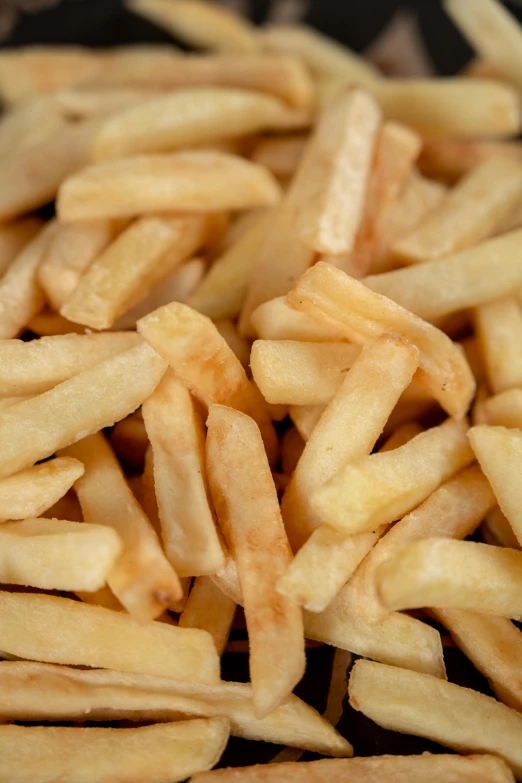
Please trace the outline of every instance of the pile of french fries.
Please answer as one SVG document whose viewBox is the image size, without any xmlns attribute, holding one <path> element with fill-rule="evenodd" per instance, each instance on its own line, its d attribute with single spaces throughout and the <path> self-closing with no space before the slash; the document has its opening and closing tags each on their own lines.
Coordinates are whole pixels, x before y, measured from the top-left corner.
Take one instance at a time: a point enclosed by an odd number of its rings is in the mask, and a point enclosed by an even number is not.
<svg viewBox="0 0 522 783">
<path fill-rule="evenodd" d="M 0 780 L 5 783 L 174 783 L 192 776 L 195 783 L 302 781 L 505 783 L 522 778 L 522 633 L 512 621 L 522 616 L 522 143 L 513 140 L 521 129 L 522 29 L 496 0 L 445 0 L 446 10 L 477 53 L 465 75 L 444 79 L 388 79 L 361 58 L 305 27 L 255 29 L 229 12 L 198 0 L 130 0 L 128 7 L 204 53 L 188 54 L 171 45 L 91 51 L 74 48 L 4 50 L 0 55 L 0 94 L 7 107 L 0 122 L 0 644 Z M 433 740 L 461 754 L 359 757 L 329 721 L 292 693 L 305 672 L 305 640 L 337 647 L 339 718 L 350 654 L 358 656 L 348 684 L 349 704 L 382 727 Z M 215 770 L 230 735 L 268 742 L 338 758 Z M 248 631 L 250 683 L 222 681 L 219 667 L 239 605 Z M 441 636 L 445 631 L 489 682 L 496 698 L 447 682 Z M 56 216 L 45 223 L 35 210 L 55 200 Z"/>
</svg>

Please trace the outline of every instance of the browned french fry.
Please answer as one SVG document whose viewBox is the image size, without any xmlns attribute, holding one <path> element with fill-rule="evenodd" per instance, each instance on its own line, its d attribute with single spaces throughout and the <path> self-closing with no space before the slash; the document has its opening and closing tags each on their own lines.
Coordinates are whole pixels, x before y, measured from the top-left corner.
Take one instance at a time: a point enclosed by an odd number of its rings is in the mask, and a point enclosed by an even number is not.
<svg viewBox="0 0 522 783">
<path fill-rule="evenodd" d="M 318 321 L 305 313 L 295 310 L 287 305 L 284 297 L 277 297 L 262 304 L 252 313 L 251 322 L 258 337 L 268 340 L 295 340 L 309 342 L 341 342 L 346 340 L 342 330 Z"/>
<path fill-rule="evenodd" d="M 31 467 L 0 480 L 0 521 L 24 519 L 39 516 L 49 509 L 62 498 L 84 471 L 82 464 L 75 459 L 65 458 L 57 458 Z"/>
<path fill-rule="evenodd" d="M 452 183 L 469 172 L 476 166 L 490 157 L 502 155 L 518 163 L 522 162 L 522 145 L 518 142 L 467 141 L 448 138 L 425 140 L 418 162 L 420 169 L 425 176 L 441 178 Z"/>
<path fill-rule="evenodd" d="M 207 576 L 200 576 L 194 582 L 186 604 L 179 620 L 180 627 L 191 627 L 207 630 L 213 638 L 218 655 L 222 654 L 227 643 L 237 604 L 217 587 L 217 585 Z"/>
<path fill-rule="evenodd" d="M 417 345 L 420 352 L 420 366 L 417 378 L 450 415 L 461 416 L 466 413 L 475 389 L 475 383 L 468 365 L 460 351 L 446 335 L 391 300 L 370 290 L 360 282 L 355 280 L 329 264 L 319 262 L 302 277 L 294 288 L 287 296 L 287 304 L 343 331 L 347 338 L 360 343 L 390 331 Z M 420 265 L 403 271 L 412 272 L 426 269 L 428 265 Z M 435 285 L 441 284 L 439 276 Z"/>
<path fill-rule="evenodd" d="M 306 146 L 306 137 L 301 135 L 289 135 L 285 136 L 262 138 L 255 146 L 250 158 L 255 162 L 266 167 L 277 177 L 284 179 L 293 176 L 300 162 Z"/>
<path fill-rule="evenodd" d="M 513 296 L 484 304 L 477 308 L 474 313 L 474 324 L 479 346 L 486 371 L 489 386 L 495 395 L 522 384 L 522 353 L 521 349 L 522 329 L 522 312 L 518 302 Z"/>
<path fill-rule="evenodd" d="M 43 337 L 52 337 L 60 335 L 79 334 L 84 335 L 90 332 L 86 327 L 68 321 L 60 315 L 44 307 L 44 309 L 30 319 L 27 325 L 28 329 L 37 335 Z"/>
<path fill-rule="evenodd" d="M 154 481 L 163 542 L 167 556 L 180 576 L 196 576 L 212 573 L 225 565 L 225 556 L 216 530 L 213 510 L 210 500 L 205 464 L 205 439 L 203 423 L 188 390 L 169 369 L 158 387 L 143 405 L 143 417 L 152 448 Z"/>
<path fill-rule="evenodd" d="M 255 712 L 261 718 L 279 705 L 302 677 L 305 665 L 302 612 L 298 606 L 277 593 L 275 584 L 292 557 L 285 531 L 275 489 L 258 427 L 252 419 L 233 409 L 215 405 L 210 408 L 207 441 L 207 462 L 211 489 L 219 521 L 237 564 L 242 593 L 244 597 L 250 648 L 250 668 Z M 284 648 L 284 656 L 278 654 Z"/>
<path fill-rule="evenodd" d="M 29 217 L 4 224 L 0 226 L 0 276 L 5 273 L 11 263 L 20 253 L 24 247 L 35 235 L 42 228 L 42 222 L 38 218 Z"/>
<path fill-rule="evenodd" d="M 512 428 L 518 428 L 522 429 L 522 389 L 513 388 L 484 400 L 482 404 L 486 421 L 484 423 Z"/>
</svg>

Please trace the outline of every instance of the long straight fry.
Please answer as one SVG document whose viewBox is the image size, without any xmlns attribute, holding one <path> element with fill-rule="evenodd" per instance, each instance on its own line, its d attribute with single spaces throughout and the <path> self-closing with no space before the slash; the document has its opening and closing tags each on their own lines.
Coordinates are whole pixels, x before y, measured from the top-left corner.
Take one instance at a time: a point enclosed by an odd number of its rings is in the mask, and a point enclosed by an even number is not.
<svg viewBox="0 0 522 783">
<path fill-rule="evenodd" d="M 294 340 L 306 342 L 341 342 L 346 341 L 343 331 L 327 324 L 318 321 L 306 313 L 298 311 L 288 306 L 284 297 L 277 297 L 258 306 L 252 314 L 251 320 L 253 328 L 258 337 L 268 340 Z"/>
<path fill-rule="evenodd" d="M 517 388 L 513 388 L 484 400 L 483 405 L 483 409 L 487 424 L 502 426 L 510 428 L 514 427 L 522 429 L 522 389 Z"/>
<path fill-rule="evenodd" d="M 22 519 L 39 516 L 62 498 L 84 471 L 82 464 L 75 459 L 67 458 L 57 458 L 26 469 L 0 480 L 0 521 Z"/>
<path fill-rule="evenodd" d="M 509 297 L 482 305 L 474 310 L 474 324 L 480 350 L 486 372 L 488 383 L 492 391 L 496 394 L 514 387 L 522 386 L 522 353 L 520 349 L 522 337 L 522 311 L 516 298 Z"/>
<path fill-rule="evenodd" d="M 207 576 L 201 576 L 195 580 L 185 606 L 179 620 L 179 627 L 192 627 L 207 630 L 213 637 L 218 655 L 222 654 L 226 646 L 237 606 L 235 602 L 229 597 Z"/>
</svg>

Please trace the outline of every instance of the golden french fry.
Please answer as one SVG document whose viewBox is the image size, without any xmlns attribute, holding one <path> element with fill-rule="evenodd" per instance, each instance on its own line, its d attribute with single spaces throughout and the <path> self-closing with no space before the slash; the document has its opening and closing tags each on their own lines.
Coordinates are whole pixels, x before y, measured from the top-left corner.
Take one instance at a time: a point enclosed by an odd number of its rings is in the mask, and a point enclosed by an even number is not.
<svg viewBox="0 0 522 783">
<path fill-rule="evenodd" d="M 0 521 L 9 520 L 17 520 L 40 516 L 62 498 L 84 471 L 83 465 L 75 459 L 65 458 L 57 458 L 26 469 L 0 480 Z"/>
<path fill-rule="evenodd" d="M 122 605 L 114 595 L 108 586 L 106 586 L 94 592 L 74 591 L 80 600 L 88 604 L 98 606 L 114 611 L 124 611 Z M 46 666 L 48 664 L 37 664 Z"/>
<path fill-rule="evenodd" d="M 519 302 L 513 296 L 484 304 L 477 308 L 474 313 L 474 324 L 479 346 L 484 364 L 489 385 L 494 394 L 498 394 L 514 387 L 522 386 L 522 357 L 520 347 L 522 336 L 522 313 Z"/>
<path fill-rule="evenodd" d="M 420 673 L 367 661 L 357 661 L 351 673 L 349 684 L 350 705 L 384 728 L 428 738 L 461 752 L 491 753 L 504 759 L 519 778 L 522 771 L 522 716 L 515 711 L 478 692 Z"/>
<path fill-rule="evenodd" d="M 516 549 L 522 549 L 519 543 L 508 520 L 497 505 L 487 515 L 481 527 L 482 537 L 485 543 Z"/>
<path fill-rule="evenodd" d="M 140 413 L 134 413 L 118 422 L 113 428 L 110 435 L 110 442 L 115 452 L 120 459 L 139 469 L 143 468 L 145 460 L 145 454 L 149 445 L 149 442 L 143 419 Z"/>
<path fill-rule="evenodd" d="M 334 476 L 311 493 L 310 502 L 317 517 L 346 535 L 373 531 L 380 525 L 389 524 L 407 514 L 424 501 L 442 484 L 473 461 L 473 454 L 466 436 L 468 425 L 466 421 L 449 419 L 441 425 L 421 433 L 399 448 L 388 452 L 375 454 L 342 465 Z"/>
<path fill-rule="evenodd" d="M 327 324 L 319 322 L 307 314 L 293 309 L 286 304 L 284 297 L 277 297 L 262 304 L 252 313 L 251 320 L 252 326 L 258 337 L 267 340 L 294 340 L 308 342 L 341 342 L 346 340 L 343 331 Z"/>
<path fill-rule="evenodd" d="M 360 346 L 347 343 L 322 343 L 276 340 L 259 340 L 253 343 L 250 359 L 253 378 L 267 402 L 295 405 L 315 405 L 328 403 L 340 387 L 346 373 L 360 354 Z"/>
<path fill-rule="evenodd" d="M 284 179 L 293 176 L 302 158 L 306 145 L 307 137 L 300 135 L 287 135 L 279 137 L 274 137 L 262 138 L 255 146 L 250 157 L 255 162 L 266 167 L 277 177 Z"/>
<path fill-rule="evenodd" d="M 522 166 L 505 157 L 490 157 L 472 169 L 448 194 L 441 205 L 412 232 L 399 240 L 392 248 L 393 254 L 403 263 L 409 264 L 427 261 L 467 249 L 501 232 L 506 220 L 522 202 Z"/>
<path fill-rule="evenodd" d="M 126 217 L 144 213 L 167 211 L 208 212 L 232 209 L 245 209 L 276 204 L 280 197 L 279 186 L 268 170 L 246 160 L 228 153 L 197 150 L 150 156 L 145 155 L 93 164 L 67 179 L 60 188 L 56 205 L 61 222 L 117 217 Z M 223 192 L 223 181 L 227 182 L 226 193 Z"/>
<path fill-rule="evenodd" d="M 431 538 L 409 544 L 379 566 L 375 575 L 377 589 L 382 603 L 389 609 L 403 609 L 427 606 L 446 608 L 459 608 L 512 618 L 519 618 L 522 614 L 522 603 L 520 599 L 522 580 L 522 552 L 470 541 L 458 541 L 440 538 Z"/>
<path fill-rule="evenodd" d="M 152 447 L 155 490 L 161 527 L 163 545 L 168 558 L 180 576 L 196 576 L 212 573 L 225 565 L 225 557 L 216 528 L 213 510 L 210 500 L 205 464 L 205 442 L 204 425 L 187 388 L 177 379 L 172 370 L 168 370 L 158 387 L 144 403 L 142 408 L 145 425 Z"/>
<path fill-rule="evenodd" d="M 75 482 L 75 490 L 82 508 L 83 517 L 86 522 L 111 527 L 117 532 L 123 543 L 122 553 L 107 579 L 108 585 L 121 603 L 137 621 L 146 622 L 155 618 L 182 597 L 182 592 L 177 575 L 166 558 L 153 528 L 129 487 L 117 460 L 109 445 L 101 433 L 96 433 L 64 449 L 60 453 L 77 458 L 85 466 L 85 474 Z"/>
<path fill-rule="evenodd" d="M 248 379 L 242 365 L 209 319 L 184 304 L 174 302 L 147 315 L 138 322 L 138 330 L 153 347 L 169 364 L 197 398 L 207 407 L 214 403 L 228 405 L 253 417 L 260 427 L 270 461 L 274 462 L 277 445 L 275 434 L 263 398 L 255 386 Z"/>
<path fill-rule="evenodd" d="M 21 252 L 24 247 L 35 235 L 42 228 L 42 221 L 35 217 L 28 217 L 0 225 L 0 276 L 6 272 L 11 263 Z"/>
<path fill-rule="evenodd" d="M 58 385 L 49 391 L 18 404 L 0 414 L 0 441 L 4 444 L 0 458 L 0 477 L 9 475 L 25 468 L 82 438 L 116 422 L 135 410 L 156 387 L 165 371 L 167 365 L 147 344 L 143 343 L 101 363 Z"/>
<path fill-rule="evenodd" d="M 195 580 L 185 606 L 179 620 L 179 627 L 199 628 L 208 631 L 214 640 L 218 655 L 222 655 L 227 642 L 237 605 L 233 600 L 222 592 L 208 576 L 200 576 Z"/>
<path fill-rule="evenodd" d="M 347 338 L 360 343 L 389 332 L 417 345 L 420 352 L 420 367 L 416 377 L 450 415 L 460 417 L 466 413 L 475 390 L 475 383 L 468 365 L 459 348 L 442 332 L 386 297 L 372 291 L 362 283 L 353 279 L 331 265 L 319 262 L 303 276 L 287 296 L 287 303 L 296 309 L 305 312 L 321 321 L 343 330 Z M 420 265 L 403 271 L 412 272 L 426 269 L 428 265 Z M 440 276 L 435 284 L 440 285 Z"/>
<path fill-rule="evenodd" d="M 522 389 L 514 388 L 485 399 L 482 404 L 485 417 L 487 424 L 504 426 L 510 428 L 518 428 L 522 429 Z"/>
<path fill-rule="evenodd" d="M 517 142 L 465 141 L 449 138 L 425 140 L 418 163 L 423 174 L 428 177 L 437 177 L 452 183 L 456 181 L 489 157 L 502 155 L 518 163 L 522 162 L 522 145 Z"/>
<path fill-rule="evenodd" d="M 0 597 L 0 614 L 2 618 L 2 648 L 19 657 L 50 662 L 106 668 L 137 673 L 152 674 L 170 679 L 208 683 L 219 682 L 219 660 L 211 637 L 207 632 L 154 622 L 142 626 L 124 612 L 116 612 L 63 598 L 33 593 L 15 593 L 1 592 Z M 29 636 L 25 630 L 28 626 L 33 629 Z M 57 634 L 60 640 L 59 644 L 54 643 Z"/>
<path fill-rule="evenodd" d="M 215 405 L 210 408 L 208 421 L 207 460 L 211 490 L 217 514 L 227 541 L 237 562 L 241 589 L 245 599 L 245 611 L 249 635 L 250 655 L 249 662 L 255 712 L 261 718 L 279 705 L 302 677 L 305 665 L 302 612 L 298 606 L 276 592 L 276 583 L 290 561 L 291 552 L 285 532 L 275 489 L 258 427 L 252 419 L 233 409 Z M 277 651 L 283 649 L 286 653 L 281 657 Z"/>
</svg>

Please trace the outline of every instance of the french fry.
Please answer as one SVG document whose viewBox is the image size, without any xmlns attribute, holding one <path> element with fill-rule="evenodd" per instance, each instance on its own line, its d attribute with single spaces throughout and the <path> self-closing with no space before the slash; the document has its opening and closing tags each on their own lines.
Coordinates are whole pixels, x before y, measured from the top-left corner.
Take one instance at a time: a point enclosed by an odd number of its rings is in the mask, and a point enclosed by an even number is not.
<svg viewBox="0 0 522 783">
<path fill-rule="evenodd" d="M 486 423 L 492 425 L 497 425 L 510 428 L 522 428 L 522 389 L 514 388 L 488 398 L 482 402 Z"/>
<path fill-rule="evenodd" d="M 500 759 L 482 754 L 464 757 L 425 753 L 421 755 L 401 756 L 387 755 L 338 760 L 324 760 L 251 766 L 247 767 L 219 769 L 209 772 L 195 774 L 193 783 L 282 783 L 307 783 L 312 780 L 316 783 L 329 783 L 332 779 L 339 783 L 375 783 L 395 783 L 398 779 L 404 783 L 431 783 L 435 780 L 450 780 L 456 783 L 512 783 L 514 779 L 509 767 Z"/>
<path fill-rule="evenodd" d="M 278 202 L 280 195 L 279 187 L 269 171 L 236 156 L 220 152 L 197 150 L 150 156 L 145 155 L 93 164 L 67 179 L 60 188 L 57 201 L 57 209 L 61 222 L 117 217 L 128 217 L 145 213 L 181 210 L 191 212 L 202 212 L 270 206 Z M 223 181 L 227 182 L 226 194 L 223 191 Z"/>
<path fill-rule="evenodd" d="M 0 521 L 25 519 L 31 517 L 38 517 L 53 506 L 59 499 L 63 497 L 73 484 L 84 472 L 83 465 L 75 459 L 65 458 L 57 458 L 26 469 L 0 480 Z"/>
<path fill-rule="evenodd" d="M 139 332 L 168 363 L 196 397 L 207 407 L 215 403 L 229 406 L 252 416 L 260 427 L 270 462 L 274 461 L 277 447 L 275 433 L 262 397 L 258 390 L 248 379 L 242 365 L 209 319 L 187 306 L 174 302 L 151 313 L 140 320 L 137 325 Z"/>
<path fill-rule="evenodd" d="M 511 708 L 522 711 L 522 698 L 519 673 L 519 662 L 522 651 L 522 632 L 508 619 L 454 609 L 432 609 L 431 614 L 448 629 L 454 641 L 475 666 L 488 680 L 499 700 Z"/>
<path fill-rule="evenodd" d="M 459 349 L 440 331 L 389 299 L 370 290 L 364 285 L 328 264 L 319 262 L 302 277 L 294 288 L 287 296 L 287 304 L 345 332 L 346 337 L 357 342 L 364 342 L 387 332 L 391 332 L 417 345 L 420 352 L 420 367 L 416 377 L 450 415 L 460 417 L 467 411 L 473 395 L 475 384 L 468 366 Z M 426 264 L 404 270 L 409 272 L 426 269 Z M 437 285 L 441 282 L 438 276 Z"/>
<path fill-rule="evenodd" d="M 102 728 L 1 726 L 0 731 L 0 745 L 1 751 L 0 774 L 12 783 L 22 783 L 30 776 L 33 781 L 44 781 L 66 777 L 76 783 L 110 783 L 117 777 L 121 783 L 132 783 L 138 778 L 145 783 L 174 783 L 200 771 L 212 768 L 218 761 L 228 740 L 229 722 L 222 718 L 213 718 L 122 729 Z"/>
<path fill-rule="evenodd" d="M 295 551 L 323 520 L 316 515 L 310 504 L 310 498 L 315 490 L 332 477 L 346 462 L 356 460 L 370 453 L 401 393 L 410 381 L 418 363 L 418 352 L 415 347 L 388 337 L 382 337 L 365 347 L 349 372 L 315 428 L 304 450 L 283 499 L 282 510 L 284 521 L 292 545 Z"/>
<path fill-rule="evenodd" d="M 331 725 L 312 708 L 291 694 L 283 704 L 263 719 L 254 717 L 251 685 L 231 682 L 208 684 L 167 680 L 155 677 L 102 670 L 83 670 L 51 665 L 25 662 L 13 663 L 0 663 L 0 715 L 10 720 L 67 720 L 82 719 L 87 712 L 90 720 L 126 719 L 131 720 L 176 720 L 180 715 L 204 717 L 224 716 L 230 720 L 232 735 L 250 739 L 306 747 L 312 751 L 334 756 L 351 755 L 351 746 Z"/>
<path fill-rule="evenodd" d="M 414 437 L 424 431 L 423 428 L 418 422 L 412 421 L 406 421 L 394 430 L 393 434 L 388 438 L 380 449 L 380 452 L 384 452 L 391 451 L 407 443 Z"/>
<path fill-rule="evenodd" d="M 149 442 L 143 419 L 140 413 L 134 413 L 118 422 L 113 428 L 110 435 L 110 442 L 115 452 L 120 459 L 139 469 L 143 468 L 145 460 L 145 454 L 149 445 Z"/>
<path fill-rule="evenodd" d="M 312 434 L 327 406 L 328 405 L 312 405 L 308 406 L 289 406 L 289 415 L 302 439 L 306 442 L 311 438 Z"/>
<path fill-rule="evenodd" d="M 54 663 L 62 663 L 153 675 L 186 682 L 215 683 L 219 682 L 219 661 L 210 633 L 197 629 L 182 628 L 157 622 L 141 625 L 124 612 L 117 612 L 71 600 L 42 594 L 0 592 L 0 615 L 2 619 L 2 649 L 19 657 Z M 29 626 L 32 633 L 26 633 Z"/>
<path fill-rule="evenodd" d="M 71 489 L 52 506 L 48 509 L 46 509 L 46 514 L 48 518 L 53 518 L 64 519 L 70 521 L 83 522 L 83 517 L 80 505 L 73 490 Z M 63 460 L 64 458 L 57 458 Z"/>
<path fill-rule="evenodd" d="M 200 576 L 194 582 L 186 604 L 179 620 L 179 627 L 190 627 L 203 629 L 208 631 L 214 640 L 218 655 L 222 654 L 225 648 L 233 621 L 237 604 L 222 592 L 208 576 Z"/>
<path fill-rule="evenodd" d="M 53 95 L 41 95 L 22 101 L 3 114 L 0 123 L 0 158 L 7 157 L 40 142 L 59 128 L 64 125 L 65 120 Z"/>
<path fill-rule="evenodd" d="M 208 419 L 207 462 L 211 491 L 219 521 L 237 564 L 242 593 L 245 598 L 245 612 L 249 634 L 250 656 L 249 661 L 255 713 L 261 718 L 279 705 L 302 677 L 305 665 L 302 612 L 298 606 L 277 593 L 275 584 L 292 557 L 285 531 L 275 489 L 258 427 L 252 419 L 231 408 L 211 406 Z M 285 649 L 284 657 L 276 652 Z"/>
<path fill-rule="evenodd" d="M 215 321 L 215 325 L 220 335 L 224 338 L 228 345 L 244 367 L 248 369 L 250 360 L 250 342 L 245 338 L 240 335 L 233 321 L 229 319 L 220 319 Z M 275 406 L 268 406 L 270 415 L 273 420 L 279 421 L 285 418 L 286 414 L 286 406 Z M 277 414 L 273 413 L 277 410 Z"/>
<path fill-rule="evenodd" d="M 78 334 L 85 335 L 90 331 L 86 327 L 68 321 L 60 315 L 45 307 L 39 313 L 31 318 L 27 325 L 28 330 L 39 336 L 46 337 L 52 337 L 60 335 Z"/>
<path fill-rule="evenodd" d="M 301 135 L 284 135 L 286 136 L 262 138 L 255 146 L 250 157 L 255 162 L 269 169 L 276 177 L 284 179 L 293 176 L 300 162 L 306 146 L 306 137 Z"/>
<path fill-rule="evenodd" d="M 403 609 L 426 606 L 466 609 L 511 618 L 519 618 L 522 614 L 522 602 L 520 598 L 522 575 L 522 552 L 470 541 L 460 541 L 438 538 L 430 538 L 410 544 L 380 565 L 375 574 L 378 593 L 383 604 L 389 609 Z"/>
<path fill-rule="evenodd" d="M 81 84 L 54 92 L 53 98 L 61 113 L 69 119 L 78 120 L 85 120 L 107 116 L 126 109 L 131 106 L 144 101 L 154 96 L 158 91 L 151 86 L 140 88 L 123 86 L 109 87 L 90 86 Z"/>
<path fill-rule="evenodd" d="M 427 261 L 467 249 L 501 232 L 506 221 L 522 201 L 522 167 L 505 157 L 490 157 L 472 169 L 448 194 L 439 208 L 435 209 L 417 229 L 397 242 L 391 250 L 403 265 Z"/>
<path fill-rule="evenodd" d="M 494 394 L 498 394 L 514 387 L 522 386 L 522 356 L 520 350 L 520 341 L 522 337 L 522 312 L 518 302 L 513 296 L 484 304 L 477 308 L 474 313 L 474 324 L 479 346 L 486 371 L 488 383 Z"/>
<path fill-rule="evenodd" d="M 109 334 L 98 334 L 80 335 L 72 334 L 46 337 L 28 342 L 20 340 L 0 340 L 0 396 L 32 396 L 44 392 L 101 362 L 140 344 L 140 337 L 134 334 L 113 332 Z"/>
<path fill-rule="evenodd" d="M 17 521 L 7 522 L 0 526 L 0 578 L 4 584 L 27 585 L 52 590 L 80 590 L 93 591 L 102 587 L 120 554 L 122 547 L 120 539 L 114 531 L 100 525 L 87 526 L 82 523 L 34 517 Z"/>
<path fill-rule="evenodd" d="M 145 296 L 154 283 L 171 272 L 197 250 L 204 240 L 205 230 L 205 220 L 203 216 L 194 215 L 181 217 L 156 217 L 152 216 L 139 218 L 120 234 L 94 261 L 79 281 L 76 287 L 60 309 L 60 313 L 70 321 L 83 324 L 96 329 L 108 329 L 128 308 L 129 304 Z"/>
<path fill-rule="evenodd" d="M 428 738 L 461 752 L 491 753 L 504 759 L 518 777 L 522 769 L 521 747 L 522 716 L 515 711 L 478 692 L 420 673 L 367 661 L 358 661 L 352 670 L 349 683 L 349 698 L 351 706 L 385 728 Z"/>
<path fill-rule="evenodd" d="M 466 436 L 468 426 L 466 421 L 449 419 L 441 425 L 421 433 L 399 448 L 388 452 L 371 455 L 342 465 L 334 476 L 311 493 L 310 502 L 317 517 L 343 533 L 350 534 L 369 532 L 384 524 L 390 524 L 411 511 L 430 496 L 439 486 L 473 461 L 473 454 Z"/>
<path fill-rule="evenodd" d="M 441 486 L 417 508 L 394 525 L 375 545 L 368 553 L 353 575 L 344 591 L 346 601 L 370 624 L 379 623 L 387 615 L 377 593 L 374 577 L 378 567 L 409 543 L 436 535 L 451 538 L 465 538 L 473 532 L 487 513 L 494 505 L 495 499 L 487 481 L 477 466 L 465 470 Z"/>
<path fill-rule="evenodd" d="M 490 157 L 502 155 L 518 163 L 522 162 L 522 145 L 518 142 L 466 141 L 449 138 L 425 140 L 419 157 L 418 164 L 421 171 L 426 177 L 437 177 L 452 184 L 468 173 L 475 167 Z"/>
<path fill-rule="evenodd" d="M 85 603 L 92 605 L 99 606 L 114 611 L 124 611 L 124 610 L 121 604 L 107 585 L 94 592 L 75 591 L 76 595 Z M 46 666 L 48 664 L 42 664 Z"/>
<path fill-rule="evenodd" d="M 137 621 L 146 622 L 155 618 L 182 597 L 182 592 L 177 575 L 166 558 L 152 526 L 127 484 L 116 457 L 102 434 L 98 432 L 63 449 L 60 453 L 77 458 L 85 466 L 85 474 L 75 482 L 75 490 L 81 505 L 84 521 L 113 528 L 119 535 L 123 543 L 122 553 L 107 579 L 108 585 L 121 603 Z M 125 509 L 124 515 L 120 509 Z"/>
<path fill-rule="evenodd" d="M 519 543 L 508 520 L 497 505 L 486 517 L 481 527 L 482 537 L 485 543 L 516 549 L 522 548 Z"/>
<path fill-rule="evenodd" d="M 286 304 L 284 297 L 277 297 L 258 306 L 251 315 L 251 322 L 254 330 L 258 337 L 265 340 L 291 340 L 315 342 L 341 342 L 346 340 L 342 330 L 320 322 L 306 314 L 293 309 Z"/>
<path fill-rule="evenodd" d="M 278 340 L 278 341 L 259 340 L 253 343 L 250 359 L 253 377 L 262 394 L 269 403 L 278 403 L 294 405 L 315 405 L 328 403 L 340 387 L 346 373 L 360 354 L 360 346 L 347 343 L 320 343 Z"/>
<path fill-rule="evenodd" d="M 24 401 L 30 398 L 25 396 L 15 397 L 10 397 L 0 398 L 0 412 L 6 410 L 14 405 L 18 404 L 20 402 Z"/>
<path fill-rule="evenodd" d="M 135 410 L 156 387 L 165 371 L 166 363 L 146 344 L 140 344 L 135 347 L 101 363 L 58 385 L 49 391 L 18 404 L 0 414 L 0 441 L 4 444 L 0 460 L 0 478 L 28 467 L 81 438 L 113 424 Z"/>
<path fill-rule="evenodd" d="M 225 565 L 225 557 L 216 528 L 213 510 L 210 500 L 205 464 L 205 439 L 203 422 L 189 392 L 180 380 L 169 369 L 157 388 L 143 404 L 143 417 L 152 448 L 154 481 L 163 542 L 166 555 L 180 576 L 197 576 L 212 573 Z"/>
<path fill-rule="evenodd" d="M 11 263 L 21 252 L 24 247 L 35 235 L 42 228 L 42 221 L 35 217 L 29 217 L 4 224 L 0 226 L 0 276 L 6 272 Z"/>
</svg>

